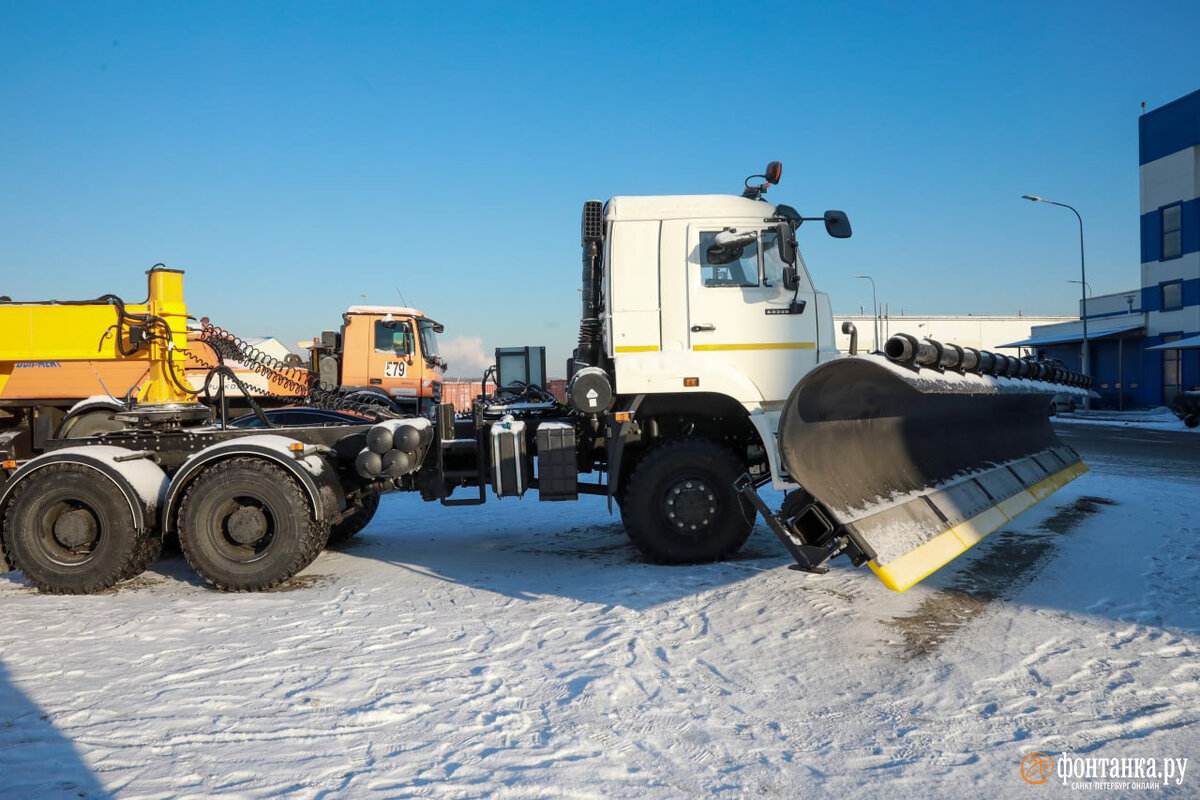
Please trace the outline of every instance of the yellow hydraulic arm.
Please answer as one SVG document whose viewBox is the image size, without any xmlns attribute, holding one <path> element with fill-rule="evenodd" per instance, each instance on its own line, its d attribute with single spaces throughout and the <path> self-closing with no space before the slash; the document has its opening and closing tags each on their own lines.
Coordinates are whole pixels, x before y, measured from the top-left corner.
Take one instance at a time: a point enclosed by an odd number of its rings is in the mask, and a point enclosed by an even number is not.
<svg viewBox="0 0 1200 800">
<path fill-rule="evenodd" d="M 146 361 L 147 372 L 136 393 L 138 403 L 151 404 L 193 403 L 195 398 L 184 377 L 187 349 L 186 307 L 183 298 L 183 271 L 157 266 L 148 271 L 148 298 L 144 304 L 127 305 L 112 294 L 89 301 L 10 302 L 0 303 L 0 394 L 18 362 L 37 361 Z"/>
</svg>

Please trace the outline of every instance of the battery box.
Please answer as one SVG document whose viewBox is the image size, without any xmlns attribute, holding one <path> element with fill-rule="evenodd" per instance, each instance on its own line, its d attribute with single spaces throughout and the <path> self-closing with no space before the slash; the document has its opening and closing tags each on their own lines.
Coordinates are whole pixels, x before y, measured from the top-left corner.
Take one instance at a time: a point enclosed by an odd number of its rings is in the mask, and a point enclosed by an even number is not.
<svg viewBox="0 0 1200 800">
<path fill-rule="evenodd" d="M 576 500 L 578 496 L 577 489 L 578 470 L 576 460 L 576 445 L 575 428 L 568 423 L 556 422 L 544 422 L 537 428 L 536 437 L 539 499 L 543 501 L 555 501 Z"/>
</svg>

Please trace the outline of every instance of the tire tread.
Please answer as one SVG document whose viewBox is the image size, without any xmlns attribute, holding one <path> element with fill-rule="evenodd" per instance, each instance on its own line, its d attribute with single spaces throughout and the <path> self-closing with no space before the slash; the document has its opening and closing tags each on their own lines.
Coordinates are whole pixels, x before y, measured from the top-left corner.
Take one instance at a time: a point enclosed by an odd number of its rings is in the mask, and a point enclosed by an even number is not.
<svg viewBox="0 0 1200 800">
<path fill-rule="evenodd" d="M 64 476 L 76 475 L 88 481 L 95 481 L 96 471 L 78 464 L 64 462 L 44 466 L 37 476 L 24 479 L 13 491 L 8 503 L 3 522 L 3 547 L 6 559 L 12 568 L 21 570 L 27 580 L 39 591 L 51 594 L 73 595 L 90 594 L 104 590 L 141 573 L 151 565 L 160 553 L 161 541 L 150 529 L 140 532 L 132 531 L 133 539 L 126 553 L 120 555 L 116 563 L 101 572 L 88 575 L 77 573 L 66 583 L 49 581 L 38 576 L 36 569 L 32 574 L 24 568 L 18 555 L 21 548 L 14 545 L 18 523 L 16 517 L 26 496 L 59 474 L 59 481 Z M 119 503 L 115 504 L 121 513 L 126 510 Z M 111 489 L 124 499 L 114 484 Z M 132 530 L 132 517 L 125 520 Z"/>
<path fill-rule="evenodd" d="M 724 560 L 738 552 L 747 540 L 754 525 L 755 513 L 738 498 L 735 503 L 749 514 L 745 525 L 739 527 L 731 538 L 715 551 L 696 557 L 671 552 L 669 542 L 665 547 L 655 529 L 657 519 L 642 519 L 642 511 L 638 506 L 641 492 L 653 490 L 646 485 L 652 483 L 654 474 L 664 462 L 689 463 L 706 454 L 734 473 L 740 471 L 740 463 L 729 449 L 707 439 L 681 439 L 665 443 L 648 452 L 637 464 L 626 485 L 624 501 L 621 506 L 623 519 L 629 538 L 650 561 L 657 564 L 674 564 Z M 730 479 L 730 492 L 735 478 L 735 473 Z"/>
<path fill-rule="evenodd" d="M 313 562 L 327 542 L 329 532 L 327 524 L 316 521 L 308 498 L 292 477 L 279 467 L 261 458 L 239 457 L 219 462 L 205 469 L 186 489 L 178 513 L 179 540 L 185 558 L 191 567 L 215 588 L 229 592 L 261 591 L 272 588 L 291 578 Z M 226 474 L 246 467 L 265 473 L 274 473 L 282 490 L 292 496 L 288 505 L 292 511 L 302 510 L 303 517 L 300 526 L 300 547 L 281 568 L 257 580 L 236 584 L 209 569 L 198 555 L 189 525 L 198 488 L 204 488 L 209 482 L 219 480 Z"/>
</svg>

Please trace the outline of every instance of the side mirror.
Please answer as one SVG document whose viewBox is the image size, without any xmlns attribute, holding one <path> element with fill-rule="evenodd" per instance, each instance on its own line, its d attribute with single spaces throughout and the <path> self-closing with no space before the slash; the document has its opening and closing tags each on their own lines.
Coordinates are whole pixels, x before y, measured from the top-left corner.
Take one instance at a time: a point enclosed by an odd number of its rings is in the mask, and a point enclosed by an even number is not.
<svg viewBox="0 0 1200 800">
<path fill-rule="evenodd" d="M 779 258 L 785 265 L 782 275 L 783 288 L 787 291 L 795 291 L 798 287 L 798 271 L 796 266 L 797 254 L 797 243 L 795 237 L 795 232 L 791 224 L 787 222 L 779 222 L 776 227 L 776 245 Z"/>
<path fill-rule="evenodd" d="M 795 291 L 799 285 L 798 274 L 797 267 L 788 265 L 784 268 L 782 276 L 784 289 L 787 291 Z"/>
<path fill-rule="evenodd" d="M 850 223 L 847 216 L 844 212 L 835 210 L 827 210 L 824 215 L 825 226 L 828 234 L 832 237 L 841 239 L 850 238 L 852 233 Z"/>
<path fill-rule="evenodd" d="M 781 261 L 785 264 L 790 265 L 794 265 L 796 261 L 796 252 L 797 244 L 792 226 L 786 222 L 781 222 L 776 227 L 776 242 L 778 254 Z"/>
<path fill-rule="evenodd" d="M 743 253 L 742 247 L 727 248 L 717 244 L 709 245 L 705 255 L 706 260 L 709 265 L 718 266 L 729 264 L 739 259 Z"/>
<path fill-rule="evenodd" d="M 757 238 L 757 231 L 747 231 L 740 233 L 735 228 L 726 228 L 717 234 L 713 243 L 718 247 L 729 248 L 735 247 L 740 248 L 755 242 Z"/>
<path fill-rule="evenodd" d="M 754 230 L 741 233 L 732 228 L 727 228 L 716 235 L 713 243 L 707 249 L 705 255 L 708 264 L 715 266 L 729 264 L 739 259 L 743 255 L 744 247 L 756 241 L 758 235 Z"/>
</svg>

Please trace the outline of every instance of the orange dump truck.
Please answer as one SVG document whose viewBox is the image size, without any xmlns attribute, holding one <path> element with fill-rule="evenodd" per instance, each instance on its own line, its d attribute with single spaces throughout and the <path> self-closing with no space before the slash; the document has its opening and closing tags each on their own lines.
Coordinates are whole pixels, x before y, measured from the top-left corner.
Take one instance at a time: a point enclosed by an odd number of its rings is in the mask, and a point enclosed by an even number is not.
<svg viewBox="0 0 1200 800">
<path fill-rule="evenodd" d="M 444 363 L 438 354 L 436 335 L 444 328 L 415 309 L 389 306 L 353 306 L 344 313 L 340 330 L 323 332 L 311 345 L 308 364 L 279 345 L 263 339 L 241 340 L 213 326 L 191 327 L 188 332 L 186 377 L 192 391 L 202 394 L 207 380 L 213 393 L 218 383 L 208 377 L 218 363 L 228 367 L 235 380 L 226 380 L 224 390 L 234 409 L 246 407 L 242 385 L 261 405 L 302 404 L 313 386 L 341 391 L 356 399 L 367 399 L 403 412 L 421 412 L 440 401 Z M 134 396 L 150 375 L 147 363 L 136 360 L 115 361 L 101 358 L 97 350 L 97 359 L 0 361 L 0 431 L 19 432 L 22 453 L 40 452 L 49 438 L 77 438 L 123 427 L 113 417 L 126 397 Z"/>
<path fill-rule="evenodd" d="M 322 384 L 358 391 L 385 395 L 402 412 L 423 413 L 441 401 L 445 362 L 438 352 L 437 335 L 443 331 L 443 326 L 416 309 L 396 306 L 358 305 L 350 307 L 342 316 L 343 322 L 340 331 L 326 331 L 311 345 L 310 366 Z"/>
</svg>

